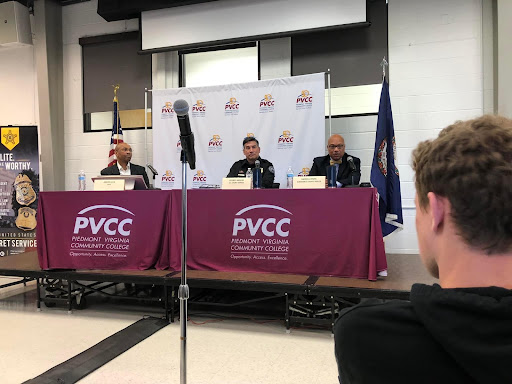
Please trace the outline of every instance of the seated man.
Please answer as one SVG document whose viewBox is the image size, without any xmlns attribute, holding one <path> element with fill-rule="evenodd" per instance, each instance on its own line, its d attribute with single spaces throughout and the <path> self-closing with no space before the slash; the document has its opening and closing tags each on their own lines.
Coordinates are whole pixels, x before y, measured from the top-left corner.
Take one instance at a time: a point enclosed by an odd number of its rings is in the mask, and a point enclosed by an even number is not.
<svg viewBox="0 0 512 384">
<path fill-rule="evenodd" d="M 510 383 L 510 362 L 512 358 L 512 197 L 512 120 L 494 116 L 484 116 L 477 119 L 453 124 L 442 131 L 437 139 L 420 143 L 413 153 L 416 193 L 416 224 L 420 256 L 427 270 L 439 280 L 439 285 L 413 284 L 409 301 L 390 301 L 382 304 L 372 300 L 342 311 L 335 325 L 335 349 L 341 383 Z"/>
<path fill-rule="evenodd" d="M 337 188 L 347 185 L 358 185 L 360 180 L 361 173 L 360 168 L 361 163 L 359 158 L 348 155 L 345 151 L 345 145 L 344 138 L 338 134 L 334 134 L 329 138 L 327 147 L 328 151 L 328 155 L 314 158 L 312 166 L 309 173 L 309 176 L 327 176 L 327 170 L 329 166 L 333 165 L 337 167 Z M 349 157 L 353 159 L 354 170 L 349 163 Z"/>
<path fill-rule="evenodd" d="M 255 161 L 259 159 L 262 172 L 262 188 L 272 188 L 274 180 L 275 172 L 272 163 L 265 159 L 263 159 L 259 156 L 260 152 L 259 141 L 254 137 L 246 137 L 243 141 L 243 152 L 246 158 L 238 161 L 233 164 L 227 176 L 228 177 L 239 177 L 237 176 L 245 177 L 248 168 L 255 169 Z"/>
<path fill-rule="evenodd" d="M 132 150 L 131 146 L 127 143 L 123 143 L 116 144 L 115 151 L 115 155 L 117 160 L 117 164 L 115 164 L 102 170 L 101 171 L 101 175 L 142 175 L 148 189 L 150 186 L 148 177 L 144 167 L 131 163 L 130 163 L 132 156 Z"/>
</svg>

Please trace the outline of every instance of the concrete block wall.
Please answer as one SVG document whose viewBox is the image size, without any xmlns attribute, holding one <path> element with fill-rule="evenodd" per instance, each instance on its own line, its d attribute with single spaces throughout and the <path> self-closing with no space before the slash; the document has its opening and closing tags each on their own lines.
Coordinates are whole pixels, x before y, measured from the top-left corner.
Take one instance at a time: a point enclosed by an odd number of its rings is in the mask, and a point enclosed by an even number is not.
<svg viewBox="0 0 512 384">
<path fill-rule="evenodd" d="M 389 0 L 389 18 L 388 22 L 389 38 L 389 73 L 390 91 L 397 147 L 397 162 L 400 173 L 404 226 L 404 230 L 386 239 L 386 252 L 391 253 L 418 253 L 417 235 L 415 230 L 414 185 L 414 176 L 411 166 L 411 153 L 420 141 L 435 138 L 443 128 L 458 120 L 469 119 L 483 114 L 482 25 L 482 2 L 478 0 L 432 0 L 427 2 L 420 0 Z M 345 138 L 347 152 L 360 158 L 362 162 L 362 181 L 369 181 L 374 148 L 377 116 L 363 116 L 333 119 L 332 132 L 342 134 Z M 375 63 L 375 70 L 380 71 L 379 63 Z M 326 138 L 328 130 L 326 121 Z"/>
<path fill-rule="evenodd" d="M 412 151 L 420 141 L 437 137 L 440 130 L 456 121 L 477 117 L 483 113 L 482 20 L 482 0 L 432 0 L 427 2 L 419 0 L 389 0 L 389 71 L 391 100 L 393 111 L 395 132 L 398 149 L 398 164 L 401 175 L 401 183 L 404 219 L 404 230 L 386 242 L 386 252 L 405 253 L 418 253 L 415 223 L 414 195 L 415 191 L 413 173 L 410 166 Z"/>
<path fill-rule="evenodd" d="M 35 64 L 35 55 L 34 48 L 31 44 L 30 46 L 20 46 L 0 49 L 0 125 L 38 125 L 37 87 Z"/>
<path fill-rule="evenodd" d="M 413 172 L 410 167 L 411 152 L 419 141 L 436 137 L 440 130 L 455 121 L 475 117 L 483 113 L 482 28 L 482 0 L 389 0 L 389 80 L 397 144 L 404 214 L 404 230 L 386 241 L 386 252 L 403 253 L 417 253 L 418 249 L 414 221 L 415 217 Z M 97 175 L 105 165 L 110 134 L 106 132 L 84 134 L 82 126 L 81 49 L 77 42 L 79 37 L 121 32 L 138 29 L 137 20 L 107 23 L 96 14 L 97 1 L 63 7 L 65 124 L 66 136 L 66 190 L 77 190 L 77 174 L 80 169 L 84 169 L 88 177 L 88 187 L 91 188 L 90 177 Z M 375 137 L 376 115 L 333 119 L 332 133 L 340 133 L 345 136 L 348 152 L 362 159 L 362 181 L 369 180 Z M 144 164 L 144 131 L 125 131 L 125 138 L 134 148 L 134 163 Z M 375 63 L 375 70 L 380 71 L 379 63 Z M 149 134 L 149 149 L 152 142 Z"/>
<path fill-rule="evenodd" d="M 78 190 L 78 174 L 80 170 L 85 170 L 87 178 L 87 189 L 92 191 L 92 184 L 91 177 L 97 176 L 103 168 L 107 166 L 108 153 L 110 145 L 110 132 L 95 132 L 83 133 L 82 96 L 82 59 L 79 38 L 83 37 L 117 33 L 138 30 L 138 19 L 113 22 L 107 22 L 97 14 L 97 0 L 91 1 L 62 7 L 63 35 L 64 107 L 66 178 L 66 190 Z M 145 166 L 145 139 L 144 130 L 123 130 L 124 140 L 133 146 L 133 163 Z M 152 135 L 149 129 L 148 140 L 148 155 L 150 163 L 152 156 Z M 121 106 L 122 104 L 122 83 L 119 95 Z M 109 65 L 115 66 L 116 62 Z"/>
</svg>

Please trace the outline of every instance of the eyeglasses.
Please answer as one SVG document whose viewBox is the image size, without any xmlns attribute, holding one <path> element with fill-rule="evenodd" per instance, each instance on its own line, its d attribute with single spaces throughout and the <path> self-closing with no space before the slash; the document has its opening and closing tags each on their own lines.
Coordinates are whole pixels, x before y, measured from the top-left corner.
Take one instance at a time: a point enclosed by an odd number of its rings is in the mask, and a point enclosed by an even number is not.
<svg viewBox="0 0 512 384">
<path fill-rule="evenodd" d="M 328 145 L 328 148 L 332 150 L 336 148 L 341 150 L 345 145 L 344 144 L 334 145 L 330 144 L 332 145 Z"/>
</svg>

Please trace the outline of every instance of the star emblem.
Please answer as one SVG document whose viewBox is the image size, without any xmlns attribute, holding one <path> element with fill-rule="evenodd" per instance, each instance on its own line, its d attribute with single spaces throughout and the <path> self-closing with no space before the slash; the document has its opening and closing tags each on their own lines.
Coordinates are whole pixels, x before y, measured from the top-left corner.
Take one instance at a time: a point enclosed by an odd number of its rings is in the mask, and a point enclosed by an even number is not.
<svg viewBox="0 0 512 384">
<path fill-rule="evenodd" d="M 5 139 L 5 143 L 7 144 L 9 143 L 16 144 L 15 140 L 18 135 L 17 134 L 13 134 L 11 130 L 9 130 L 8 133 L 3 135 L 3 136 Z"/>
</svg>

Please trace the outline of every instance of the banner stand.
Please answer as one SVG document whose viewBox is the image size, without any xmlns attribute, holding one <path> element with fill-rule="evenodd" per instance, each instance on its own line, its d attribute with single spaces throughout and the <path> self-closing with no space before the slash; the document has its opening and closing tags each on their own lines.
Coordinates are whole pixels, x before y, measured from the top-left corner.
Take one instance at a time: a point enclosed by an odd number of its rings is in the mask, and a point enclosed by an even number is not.
<svg viewBox="0 0 512 384">
<path fill-rule="evenodd" d="M 331 76 L 330 70 L 328 67 L 326 74 L 327 78 L 328 94 L 328 109 L 329 113 L 328 117 L 329 121 L 329 137 L 332 136 L 332 114 L 331 109 L 332 105 L 331 100 L 331 82 L 330 84 Z"/>
<path fill-rule="evenodd" d="M 148 88 L 145 88 L 145 106 L 144 110 L 145 118 L 145 163 L 146 173 L 148 173 L 148 163 L 149 165 L 148 156 L 148 122 L 147 118 L 148 108 L 147 104 L 148 102 L 148 92 L 152 92 L 152 90 L 148 90 Z M 153 180 L 155 177 L 154 172 L 152 172 L 154 176 L 153 175 Z M 154 180 L 153 182 L 153 188 L 154 186 Z"/>
<path fill-rule="evenodd" d="M 188 187 L 194 189 L 207 187 L 220 186 L 222 178 L 228 174 L 230 164 L 243 157 L 241 142 L 248 136 L 255 136 L 260 143 L 261 157 L 273 163 L 274 183 L 286 186 L 286 170 L 290 165 L 298 176 L 307 176 L 314 157 L 325 154 L 325 136 L 332 132 L 332 120 L 326 133 L 326 118 L 329 113 L 325 103 L 332 104 L 330 92 L 326 92 L 330 86 L 330 73 L 320 73 L 243 83 L 201 87 L 161 89 L 148 89 L 145 93 L 145 112 L 147 116 L 147 92 L 152 92 L 152 116 L 153 128 L 153 148 L 147 147 L 146 151 L 153 150 L 153 164 L 160 175 L 155 181 L 155 188 L 171 189 L 180 188 L 181 173 L 175 153 L 180 153 L 181 147 L 173 104 L 176 99 L 185 99 L 191 106 L 191 123 L 196 137 L 197 171 L 188 175 Z"/>
</svg>

